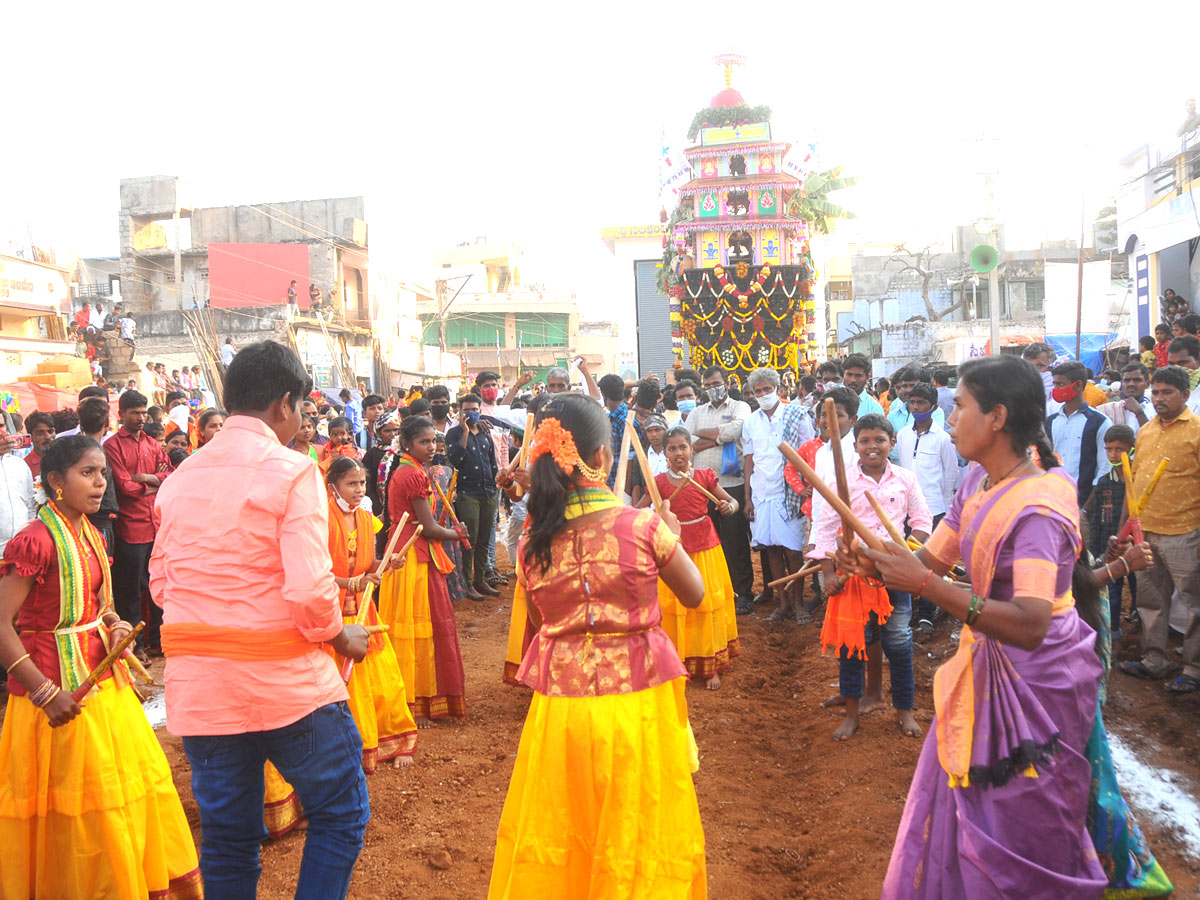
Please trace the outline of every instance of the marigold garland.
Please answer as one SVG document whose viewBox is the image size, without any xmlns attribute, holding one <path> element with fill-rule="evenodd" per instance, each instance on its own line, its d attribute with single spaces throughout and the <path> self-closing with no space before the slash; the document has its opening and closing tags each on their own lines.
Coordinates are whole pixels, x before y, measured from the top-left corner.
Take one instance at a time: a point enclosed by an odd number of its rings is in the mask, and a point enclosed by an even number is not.
<svg viewBox="0 0 1200 900">
<path fill-rule="evenodd" d="M 564 428 L 559 420 L 554 418 L 547 418 L 538 425 L 530 449 L 529 458 L 532 463 L 542 456 L 548 454 L 552 457 L 565 474 L 569 475 L 582 461 L 573 437 L 569 431 Z"/>
</svg>

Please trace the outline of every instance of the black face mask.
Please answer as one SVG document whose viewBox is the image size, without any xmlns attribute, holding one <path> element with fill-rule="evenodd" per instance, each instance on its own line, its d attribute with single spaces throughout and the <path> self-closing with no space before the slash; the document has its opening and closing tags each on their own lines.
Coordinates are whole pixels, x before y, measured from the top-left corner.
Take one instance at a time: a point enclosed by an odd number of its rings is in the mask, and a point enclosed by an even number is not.
<svg viewBox="0 0 1200 900">
<path fill-rule="evenodd" d="M 433 419 L 440 421 L 445 420 L 449 414 L 449 406 L 437 405 L 433 405 L 430 410 Z"/>
</svg>

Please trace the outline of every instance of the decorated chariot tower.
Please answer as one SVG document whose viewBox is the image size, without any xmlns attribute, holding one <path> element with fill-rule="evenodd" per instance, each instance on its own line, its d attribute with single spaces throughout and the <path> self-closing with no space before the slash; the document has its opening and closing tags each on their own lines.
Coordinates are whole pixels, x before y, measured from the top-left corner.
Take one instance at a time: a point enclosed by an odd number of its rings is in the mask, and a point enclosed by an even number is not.
<svg viewBox="0 0 1200 900">
<path fill-rule="evenodd" d="M 815 224 L 827 231 L 825 216 L 816 224 L 805 193 L 806 170 L 813 148 L 807 146 L 798 161 L 790 143 L 774 139 L 767 106 L 750 107 L 732 84 L 732 67 L 744 63 L 743 57 L 730 53 L 716 57 L 725 70 L 726 87 L 693 119 L 683 172 L 691 178 L 672 190 L 680 202 L 668 220 L 663 266 L 665 288 L 670 298 L 672 330 L 678 364 L 689 364 L 700 372 L 713 365 L 725 369 L 731 382 L 739 385 L 752 369 L 763 366 L 795 374 L 818 344 L 813 287 L 816 274 L 808 243 Z M 841 178 L 835 186 L 847 187 L 851 180 Z"/>
</svg>

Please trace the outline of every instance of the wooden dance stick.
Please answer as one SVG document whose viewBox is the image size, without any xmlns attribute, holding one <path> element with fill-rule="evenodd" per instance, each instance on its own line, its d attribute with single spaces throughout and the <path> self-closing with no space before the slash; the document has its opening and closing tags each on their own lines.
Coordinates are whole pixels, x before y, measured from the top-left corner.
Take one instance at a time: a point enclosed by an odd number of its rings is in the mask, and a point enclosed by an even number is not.
<svg viewBox="0 0 1200 900">
<path fill-rule="evenodd" d="M 1131 536 L 1136 543 L 1141 543 L 1144 539 L 1140 522 L 1141 503 L 1135 494 L 1130 459 L 1128 453 L 1122 453 L 1121 464 L 1125 482 L 1125 496 L 1127 504 L 1128 518 L 1120 533 L 1118 540 Z"/>
<path fill-rule="evenodd" d="M 827 430 L 831 436 L 830 446 L 834 461 L 835 473 L 838 495 L 848 509 L 850 500 L 839 427 L 835 400 L 831 397 L 824 400 L 824 407 Z M 849 535 L 851 528 L 849 520 L 843 514 L 842 519 L 842 528 L 843 534 Z"/>
<path fill-rule="evenodd" d="M 814 561 L 807 564 L 796 572 L 780 578 L 768 583 L 767 587 L 774 588 L 804 577 L 811 573 L 820 570 L 820 561 Z"/>
<path fill-rule="evenodd" d="M 122 657 L 130 669 L 143 680 L 147 684 L 154 684 L 153 678 L 131 650 L 127 648 L 122 655 Z"/>
<path fill-rule="evenodd" d="M 1138 498 L 1137 505 L 1137 514 L 1139 519 L 1151 495 L 1165 471 L 1170 460 L 1169 458 L 1162 459 L 1152 475 L 1151 479 L 1144 493 Z"/>
<path fill-rule="evenodd" d="M 134 642 L 145 626 L 145 622 L 139 622 L 127 636 L 115 645 L 103 659 L 91 671 L 80 685 L 71 694 L 76 703 L 80 703 L 88 693 L 97 683 L 100 677 L 106 673 Z"/>
<path fill-rule="evenodd" d="M 701 486 L 691 477 L 685 474 L 684 475 L 685 483 L 694 487 L 708 499 L 718 506 L 722 503 L 717 497 Z"/>
<path fill-rule="evenodd" d="M 447 492 L 446 492 L 449 498 L 453 499 L 455 495 L 456 484 L 458 476 L 458 470 L 456 469 L 452 472 L 452 477 Z"/>
<path fill-rule="evenodd" d="M 385 570 L 391 558 L 399 537 L 409 518 L 409 513 L 405 512 L 395 528 L 386 548 L 379 569 L 381 575 Z M 374 584 L 368 584 L 359 603 L 354 624 L 365 627 L 366 617 L 371 604 L 375 586 Z M 346 659 L 343 664 L 340 673 L 344 682 L 348 683 L 355 663 L 352 659 Z"/>
<path fill-rule="evenodd" d="M 379 624 L 375 625 L 369 625 L 364 627 L 368 634 L 388 633 L 390 630 L 390 626 L 386 624 Z"/>
<path fill-rule="evenodd" d="M 535 414 L 531 412 L 527 414 L 524 436 L 521 446 L 507 467 L 507 471 L 512 472 L 520 465 L 522 459 L 527 455 L 526 450 L 530 442 L 534 432 L 534 426 Z"/>
<path fill-rule="evenodd" d="M 620 498 L 624 495 L 628 466 L 628 460 L 631 447 L 631 437 L 633 433 L 633 426 L 631 418 L 627 414 L 625 422 L 625 428 L 622 438 L 617 465 L 617 472 L 614 484 L 614 493 Z"/>
<path fill-rule="evenodd" d="M 461 522 L 456 515 L 446 493 L 442 491 L 439 484 L 435 479 L 431 479 L 443 503 L 444 510 L 450 517 L 455 526 L 460 526 Z M 471 546 L 469 540 L 464 537 L 460 540 L 464 547 L 464 551 L 471 551 Z"/>
<path fill-rule="evenodd" d="M 850 508 L 815 472 L 791 446 L 785 442 L 781 442 L 777 447 L 787 459 L 839 514 L 843 521 L 849 523 L 849 529 L 858 535 L 869 548 L 881 551 L 884 550 L 884 544 L 880 539 Z"/>
<path fill-rule="evenodd" d="M 865 495 L 877 516 L 893 540 L 902 546 L 907 546 L 907 542 L 903 535 L 897 527 L 890 519 L 885 512 L 876 497 L 868 491 Z"/>
<path fill-rule="evenodd" d="M 663 501 L 643 447 L 633 428 L 632 424 L 627 418 L 627 427 L 631 438 L 631 442 L 637 457 L 638 461 L 647 490 L 651 497 L 656 513 L 661 514 L 662 505 Z"/>
</svg>

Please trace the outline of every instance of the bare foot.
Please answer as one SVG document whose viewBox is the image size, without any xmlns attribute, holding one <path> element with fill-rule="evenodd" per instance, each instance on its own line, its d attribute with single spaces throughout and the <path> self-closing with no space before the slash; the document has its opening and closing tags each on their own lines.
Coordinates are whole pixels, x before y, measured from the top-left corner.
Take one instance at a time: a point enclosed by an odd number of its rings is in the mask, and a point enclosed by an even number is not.
<svg viewBox="0 0 1200 900">
<path fill-rule="evenodd" d="M 431 727 L 433 723 L 432 720 L 424 718 L 417 718 L 415 721 L 418 729 L 425 729 Z"/>
<path fill-rule="evenodd" d="M 842 722 L 833 734 L 833 740 L 839 742 L 847 740 L 854 735 L 859 725 L 859 719 L 857 715 L 848 713 Z"/>
<path fill-rule="evenodd" d="M 906 735 L 916 738 L 922 737 L 922 730 L 914 718 L 911 710 L 897 710 L 897 720 L 902 732 Z"/>
<path fill-rule="evenodd" d="M 720 688 L 721 681 L 719 675 L 714 673 L 712 677 L 707 680 L 706 685 L 706 689 L 714 691 Z"/>
<path fill-rule="evenodd" d="M 884 706 L 881 695 L 870 695 L 864 694 L 860 702 L 860 714 L 865 714 L 871 712 Z"/>
<path fill-rule="evenodd" d="M 820 708 L 828 708 L 836 706 L 844 706 L 846 703 L 846 697 L 840 694 L 836 694 L 826 698 L 820 703 Z"/>
<path fill-rule="evenodd" d="M 412 756 L 403 755 L 393 758 L 393 768 L 396 769 L 407 768 L 413 765 L 413 760 Z"/>
</svg>

